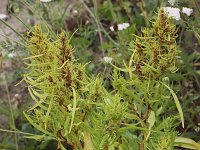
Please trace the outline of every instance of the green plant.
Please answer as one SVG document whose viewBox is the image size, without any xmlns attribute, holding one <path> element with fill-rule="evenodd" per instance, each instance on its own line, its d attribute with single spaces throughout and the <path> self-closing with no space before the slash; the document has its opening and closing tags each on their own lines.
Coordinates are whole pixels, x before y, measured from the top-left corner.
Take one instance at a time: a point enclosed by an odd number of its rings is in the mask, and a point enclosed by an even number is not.
<svg viewBox="0 0 200 150">
<path fill-rule="evenodd" d="M 27 47 L 30 57 L 26 58 L 30 61 L 27 65 L 27 74 L 24 75 L 24 79 L 28 84 L 29 92 L 35 103 L 24 115 L 31 124 L 42 133 L 41 134 L 28 137 L 38 140 L 55 140 L 58 144 L 58 149 L 83 149 L 87 150 L 100 149 L 171 149 L 175 146 L 181 146 L 187 148 L 199 148 L 199 145 L 193 141 L 178 137 L 175 127 L 180 123 L 177 116 L 168 111 L 169 107 L 168 103 L 172 101 L 172 96 L 178 110 L 182 125 L 184 127 L 183 113 L 180 104 L 176 95 L 170 87 L 168 76 L 177 70 L 178 58 L 178 51 L 176 43 L 176 28 L 166 16 L 163 9 L 159 9 L 158 18 L 153 24 L 153 28 L 142 28 L 142 36 L 135 35 L 135 40 L 131 42 L 130 47 L 132 54 L 128 65 L 124 63 L 125 68 L 120 68 L 111 63 L 110 64 L 115 68 L 112 75 L 111 84 L 111 88 L 107 89 L 103 86 L 102 76 L 92 78 L 87 76 L 84 69 L 85 65 L 80 64 L 73 56 L 73 49 L 69 43 L 71 39 L 63 30 L 58 37 L 53 37 L 47 34 L 43 33 L 40 27 L 36 26 L 31 37 L 27 41 Z"/>
</svg>

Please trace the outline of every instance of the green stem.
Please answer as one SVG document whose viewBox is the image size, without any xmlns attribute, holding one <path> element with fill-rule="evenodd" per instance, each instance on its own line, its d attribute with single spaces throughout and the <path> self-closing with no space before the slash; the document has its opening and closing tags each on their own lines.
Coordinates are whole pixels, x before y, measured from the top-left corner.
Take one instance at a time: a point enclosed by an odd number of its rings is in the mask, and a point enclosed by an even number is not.
<svg viewBox="0 0 200 150">
<path fill-rule="evenodd" d="M 4 20 L 0 19 L 0 21 L 4 24 L 14 32 L 22 39 L 25 41 L 27 40 L 18 32 L 10 25 L 6 22 Z"/>
<path fill-rule="evenodd" d="M 149 26 L 149 23 L 147 14 L 146 9 L 146 5 L 144 0 L 141 0 L 141 2 L 139 4 L 141 11 L 144 17 L 146 26 Z"/>
<path fill-rule="evenodd" d="M 15 131 L 3 129 L 0 128 L 1 133 L 2 132 L 13 133 L 18 134 L 22 134 L 28 136 L 36 136 L 36 134 L 33 134 L 19 131 L 15 130 Z"/>
<path fill-rule="evenodd" d="M 196 0 L 194 0 L 194 2 L 200 16 L 200 8 Z"/>
<path fill-rule="evenodd" d="M 7 80 L 4 69 L 3 70 L 4 78 L 6 90 L 7 95 L 8 99 L 10 112 L 11 118 L 11 129 L 12 127 L 15 131 L 16 129 L 15 122 L 13 112 L 11 101 L 10 94 L 9 92 Z M 14 133 L 15 142 L 16 150 L 18 150 L 18 144 L 17 135 L 18 134 Z"/>
<path fill-rule="evenodd" d="M 100 29 L 111 42 L 117 46 L 118 46 L 118 43 L 113 40 L 109 35 L 102 25 L 99 21 L 95 16 L 88 6 L 87 6 L 83 0 L 80 0 L 80 1 L 89 13 L 92 17 L 94 19 L 95 23 L 99 25 Z"/>
<path fill-rule="evenodd" d="M 20 2 L 24 4 L 35 16 L 39 17 L 44 25 L 45 25 L 46 29 L 52 31 L 49 33 L 53 36 L 52 37 L 56 38 L 57 36 L 53 30 L 49 25 L 45 19 L 40 15 L 38 15 L 35 13 L 35 9 L 37 8 L 34 8 L 30 5 L 32 4 L 28 4 L 30 3 L 25 0 L 20 0 Z"/>
</svg>

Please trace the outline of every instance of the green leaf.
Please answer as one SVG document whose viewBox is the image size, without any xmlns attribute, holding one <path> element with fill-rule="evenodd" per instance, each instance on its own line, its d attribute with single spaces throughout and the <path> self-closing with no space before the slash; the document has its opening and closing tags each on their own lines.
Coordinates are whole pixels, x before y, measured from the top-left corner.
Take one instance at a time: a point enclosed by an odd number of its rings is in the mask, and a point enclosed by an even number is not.
<svg viewBox="0 0 200 150">
<path fill-rule="evenodd" d="M 151 111 L 149 117 L 147 121 L 149 124 L 149 131 L 147 135 L 146 140 L 148 139 L 151 133 L 151 129 L 154 125 L 155 121 L 155 112 L 153 111 Z"/>
<path fill-rule="evenodd" d="M 175 142 L 175 144 L 173 145 L 177 146 L 189 149 L 199 150 L 200 148 L 200 144 L 198 143 L 197 143 L 191 139 L 183 137 L 176 137 Z"/>
<path fill-rule="evenodd" d="M 109 135 L 107 134 L 103 136 L 100 144 L 99 143 L 99 148 L 102 149 L 107 141 L 108 141 L 109 137 Z"/>
<path fill-rule="evenodd" d="M 44 102 L 44 98 L 40 98 L 40 99 L 35 96 L 35 95 L 37 92 L 33 89 L 29 87 L 28 86 L 28 90 L 30 94 L 32 99 L 37 103 L 33 105 L 29 110 L 32 110 L 38 106 L 40 106 L 42 109 L 47 110 L 47 109 L 48 108 L 43 105 L 41 104 Z M 39 94 L 38 92 L 37 97 Z"/>
<path fill-rule="evenodd" d="M 162 84 L 169 90 L 173 97 L 177 108 L 182 122 L 182 126 L 184 129 L 184 121 L 183 112 L 179 101 L 178 98 L 174 92 L 170 87 L 165 84 L 161 82 L 160 83 Z"/>
<path fill-rule="evenodd" d="M 71 123 L 69 131 L 70 134 L 72 127 L 75 115 L 76 107 L 76 92 L 74 88 L 72 88 L 73 94 L 73 103 L 72 114 Z"/>
<path fill-rule="evenodd" d="M 128 113 L 126 114 L 126 118 L 130 119 L 137 120 L 141 121 L 141 117 L 140 119 L 137 115 Z"/>
<path fill-rule="evenodd" d="M 32 91 L 32 90 L 33 89 L 28 87 L 28 90 L 30 94 L 32 99 L 37 103 L 39 101 L 38 98 L 36 98 Z"/>
<path fill-rule="evenodd" d="M 144 64 L 149 68 L 157 73 L 159 73 L 158 70 L 155 69 L 155 68 L 144 62 L 142 63 Z"/>
<path fill-rule="evenodd" d="M 148 122 L 150 127 L 152 128 L 155 122 L 155 112 L 153 111 L 151 111 L 149 117 L 147 121 Z"/>
<path fill-rule="evenodd" d="M 140 127 L 139 127 L 135 125 L 131 124 L 129 124 L 125 127 L 123 127 L 118 130 L 118 132 L 122 133 L 128 130 L 141 130 L 142 131 L 147 129 Z"/>
<path fill-rule="evenodd" d="M 39 100 L 41 101 L 35 103 L 29 110 L 30 111 L 34 109 L 39 106 L 43 109 L 46 110 L 48 110 L 46 109 L 48 108 L 41 104 L 44 102 L 44 99 Z"/>
<path fill-rule="evenodd" d="M 58 140 L 58 146 L 59 148 L 57 149 L 66 150 L 66 148 L 65 148 L 60 140 Z"/>
<path fill-rule="evenodd" d="M 84 135 L 84 144 L 85 142 L 84 149 L 87 150 L 94 150 L 94 147 L 92 142 L 91 135 L 89 133 L 85 132 L 83 133 Z"/>
<path fill-rule="evenodd" d="M 43 56 L 43 54 L 38 54 L 40 55 L 36 55 L 24 58 L 23 60 L 31 59 L 36 58 Z"/>
<path fill-rule="evenodd" d="M 45 134 L 41 134 L 43 135 L 33 135 L 27 136 L 23 136 L 24 138 L 33 139 L 37 140 L 38 141 L 42 140 L 45 136 Z"/>
<path fill-rule="evenodd" d="M 49 117 L 52 106 L 52 104 L 53 96 L 50 101 L 49 106 L 47 110 L 47 112 L 45 118 L 45 130 L 47 128 L 47 124 L 48 122 L 47 121 L 49 120 L 47 120 Z"/>
<path fill-rule="evenodd" d="M 44 133 L 48 135 L 53 137 L 53 135 L 47 131 L 42 128 L 42 127 L 35 123 L 34 124 L 34 120 L 30 117 L 29 118 L 29 114 L 28 116 L 24 111 L 23 113 L 28 121 L 29 121 L 29 123 L 35 127 L 35 128 Z"/>
</svg>

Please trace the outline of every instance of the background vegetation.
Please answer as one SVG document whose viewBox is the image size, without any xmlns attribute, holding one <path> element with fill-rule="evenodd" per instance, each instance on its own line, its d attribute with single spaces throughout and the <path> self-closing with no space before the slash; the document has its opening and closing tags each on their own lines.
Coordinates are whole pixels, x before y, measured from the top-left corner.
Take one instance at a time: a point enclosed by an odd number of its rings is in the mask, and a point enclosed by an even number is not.
<svg viewBox="0 0 200 150">
<path fill-rule="evenodd" d="M 113 66 L 105 62 L 105 57 L 111 57 L 114 65 L 119 67 L 123 67 L 123 61 L 127 63 L 131 54 L 129 43 L 135 38 L 132 34 L 141 35 L 141 28 L 147 27 L 151 27 L 152 23 L 156 18 L 159 7 L 172 6 L 168 1 L 160 0 L 121 0 L 93 0 L 83 1 L 85 0 L 74 1 L 56 0 L 49 2 L 43 3 L 39 1 L 30 0 L 22 1 L 9 0 L 7 7 L 8 20 L 1 20 L 0 26 L 3 32 L 1 33 L 5 40 L 1 41 L 0 62 L 0 98 L 1 102 L 0 111 L 0 124 L 1 130 L 0 141 L 0 149 L 32 149 L 56 149 L 57 143 L 53 140 L 47 139 L 42 142 L 24 138 L 20 132 L 24 132 L 32 134 L 39 134 L 40 132 L 34 128 L 25 118 L 23 112 L 32 105 L 32 100 L 28 93 L 25 82 L 20 82 L 26 72 L 23 58 L 27 57 L 28 53 L 25 49 L 24 38 L 32 38 L 33 25 L 40 24 L 44 32 L 52 34 L 51 36 L 54 37 L 54 33 L 59 33 L 63 30 L 67 32 L 69 36 L 73 35 L 71 42 L 73 49 L 74 57 L 83 64 L 87 63 L 85 72 L 89 76 L 98 76 L 101 72 L 101 76 L 106 88 L 112 90 L 110 85 Z M 169 75 L 169 80 L 172 87 L 179 99 L 183 111 L 185 123 L 185 128 L 182 128 L 181 122 L 177 126 L 176 130 L 182 136 L 190 138 L 196 141 L 200 141 L 200 61 L 200 2 L 197 0 L 177 0 L 174 6 L 181 9 L 184 7 L 192 8 L 194 13 L 190 16 L 181 13 L 181 20 L 173 20 L 177 30 L 177 41 L 180 59 L 179 69 L 176 73 Z M 179 114 L 173 101 L 167 104 L 169 109 L 162 116 Z M 129 23 L 130 25 L 127 29 L 120 31 L 111 31 L 110 28 L 112 26 L 116 27 L 120 23 Z M 18 29 L 16 24 L 21 24 Z"/>
</svg>

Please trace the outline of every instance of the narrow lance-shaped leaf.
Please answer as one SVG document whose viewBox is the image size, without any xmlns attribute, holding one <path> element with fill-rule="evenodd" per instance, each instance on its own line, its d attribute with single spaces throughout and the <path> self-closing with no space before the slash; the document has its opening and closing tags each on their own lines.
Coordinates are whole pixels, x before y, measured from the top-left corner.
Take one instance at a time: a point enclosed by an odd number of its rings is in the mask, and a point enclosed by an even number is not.
<svg viewBox="0 0 200 150">
<path fill-rule="evenodd" d="M 200 144 L 198 143 L 197 143 L 191 139 L 183 137 L 177 137 L 175 140 L 175 146 L 183 147 L 184 148 L 189 149 L 187 148 L 191 149 L 198 150 L 200 149 Z"/>
<path fill-rule="evenodd" d="M 170 87 L 165 84 L 161 82 L 160 83 L 162 84 L 169 90 L 173 97 L 177 108 L 182 122 L 182 126 L 184 129 L 184 121 L 183 112 L 179 101 L 178 98 L 174 92 Z"/>
<path fill-rule="evenodd" d="M 151 129 L 154 125 L 156 119 L 155 116 L 155 112 L 153 111 L 151 111 L 149 117 L 147 121 L 149 124 L 149 130 L 148 134 L 146 138 L 147 141 L 151 133 Z"/>
<path fill-rule="evenodd" d="M 69 131 L 70 134 L 72 128 L 75 115 L 76 107 L 76 92 L 74 88 L 72 88 L 73 94 L 73 103 L 72 114 L 71 123 Z"/>
</svg>

